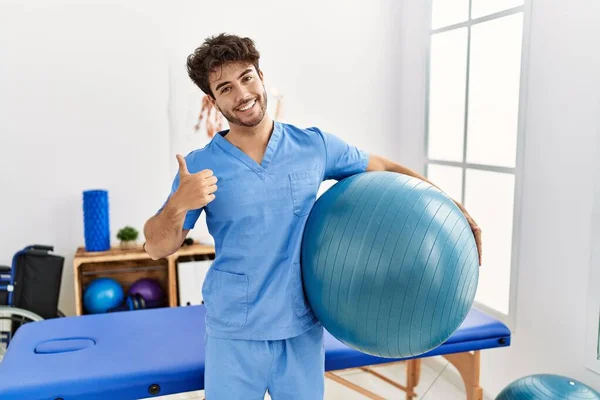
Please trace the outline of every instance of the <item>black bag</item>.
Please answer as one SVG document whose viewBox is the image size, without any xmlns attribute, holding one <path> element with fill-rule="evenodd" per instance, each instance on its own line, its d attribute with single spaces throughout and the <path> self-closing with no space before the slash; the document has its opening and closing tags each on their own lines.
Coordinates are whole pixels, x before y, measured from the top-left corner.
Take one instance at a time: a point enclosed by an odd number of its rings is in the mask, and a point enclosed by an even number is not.
<svg viewBox="0 0 600 400">
<path fill-rule="evenodd" d="M 27 247 L 15 254 L 13 260 L 12 273 L 14 289 L 10 300 L 11 306 L 21 308 L 37 314 L 46 319 L 54 318 L 60 315 L 58 307 L 64 261 L 64 257 L 49 253 L 53 251 L 53 246 L 34 245 Z"/>
<path fill-rule="evenodd" d="M 10 289 L 11 281 L 11 268 L 7 266 L 0 266 L 0 306 L 4 306 L 8 305 L 8 294 Z"/>
</svg>

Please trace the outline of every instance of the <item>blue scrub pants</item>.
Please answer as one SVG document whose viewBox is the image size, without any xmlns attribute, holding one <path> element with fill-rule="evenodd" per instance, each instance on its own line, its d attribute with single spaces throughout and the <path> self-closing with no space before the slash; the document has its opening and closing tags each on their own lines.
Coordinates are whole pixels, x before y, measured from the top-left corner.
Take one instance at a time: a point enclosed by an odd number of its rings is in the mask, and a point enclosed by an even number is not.
<svg viewBox="0 0 600 400">
<path fill-rule="evenodd" d="M 205 336 L 205 390 L 206 400 L 263 400 L 267 390 L 272 400 L 321 400 L 324 396 L 324 356 L 323 329 L 322 324 L 318 324 L 299 336 L 284 340 L 263 341 L 222 339 L 209 336 Z"/>
</svg>

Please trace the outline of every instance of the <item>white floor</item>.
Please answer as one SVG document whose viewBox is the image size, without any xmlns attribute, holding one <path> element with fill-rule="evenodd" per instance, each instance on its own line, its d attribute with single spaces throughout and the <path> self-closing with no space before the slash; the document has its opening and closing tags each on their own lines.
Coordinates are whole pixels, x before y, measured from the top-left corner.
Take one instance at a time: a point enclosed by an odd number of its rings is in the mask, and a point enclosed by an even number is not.
<svg viewBox="0 0 600 400">
<path fill-rule="evenodd" d="M 420 382 L 416 389 L 418 400 L 466 400 L 466 395 L 464 389 L 457 380 L 456 372 L 452 371 L 454 367 L 450 365 L 441 356 L 423 362 Z M 346 379 L 387 399 L 396 399 L 401 400 L 405 399 L 405 393 L 368 373 L 356 370 L 337 373 Z M 325 379 L 325 400 L 364 400 L 368 398 L 336 382 Z M 374 367 L 377 371 L 403 384 L 406 380 L 405 363 L 400 363 L 381 367 Z M 168 396 L 154 397 L 154 399 L 167 400 L 202 400 L 204 396 L 204 391 L 198 391 Z M 270 399 L 267 393 L 265 400 Z"/>
</svg>

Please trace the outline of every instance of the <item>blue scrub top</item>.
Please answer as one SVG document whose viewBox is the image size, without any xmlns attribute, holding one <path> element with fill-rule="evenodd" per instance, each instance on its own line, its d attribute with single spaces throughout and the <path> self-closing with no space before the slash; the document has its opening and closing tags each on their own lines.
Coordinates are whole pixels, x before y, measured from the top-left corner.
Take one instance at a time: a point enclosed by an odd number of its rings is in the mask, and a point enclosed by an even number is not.
<svg viewBox="0 0 600 400">
<path fill-rule="evenodd" d="M 275 121 L 273 130 L 261 164 L 256 162 L 224 138 L 228 130 L 220 132 L 204 148 L 193 151 L 185 157 L 190 174 L 210 168 L 218 179 L 218 188 L 213 201 L 203 208 L 189 211 L 185 218 L 183 229 L 192 229 L 201 212 L 205 211 L 208 230 L 214 239 L 216 256 L 206 276 L 202 291 L 207 312 L 206 319 L 207 333 L 215 337 L 251 340 L 278 340 L 298 336 L 318 323 L 305 299 L 301 277 L 300 260 L 302 233 L 322 181 L 332 179 L 339 180 L 351 175 L 366 171 L 368 160 L 367 153 L 318 128 L 301 129 L 292 125 Z M 171 194 L 178 188 L 179 180 L 177 175 L 174 180 Z"/>
</svg>

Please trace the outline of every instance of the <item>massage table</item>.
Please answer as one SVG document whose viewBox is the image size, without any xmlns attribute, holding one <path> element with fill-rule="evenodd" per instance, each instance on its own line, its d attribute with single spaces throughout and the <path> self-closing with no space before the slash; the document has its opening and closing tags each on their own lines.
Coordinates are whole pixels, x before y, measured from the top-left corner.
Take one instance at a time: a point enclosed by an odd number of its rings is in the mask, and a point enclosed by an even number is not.
<svg viewBox="0 0 600 400">
<path fill-rule="evenodd" d="M 137 399 L 200 390 L 204 389 L 204 364 L 205 306 L 196 306 L 150 309 L 54 319 L 28 323 L 19 328 L 9 346 L 4 358 L 0 363 L 0 399 L 54 400 L 89 399 Z M 389 359 L 371 356 L 349 348 L 325 331 L 326 360 L 325 364 L 326 376 L 372 399 L 383 399 L 337 375 L 333 372 L 358 367 L 405 391 L 408 400 L 416 397 L 415 388 L 419 382 L 420 360 L 424 357 L 442 355 L 457 367 L 464 380 L 468 400 L 481 400 L 483 396 L 479 383 L 480 350 L 510 346 L 511 333 L 503 323 L 473 308 L 459 329 L 441 346 L 419 357 L 410 359 Z M 407 362 L 407 382 L 403 385 L 393 381 L 373 370 L 371 366 L 400 361 Z"/>
</svg>

